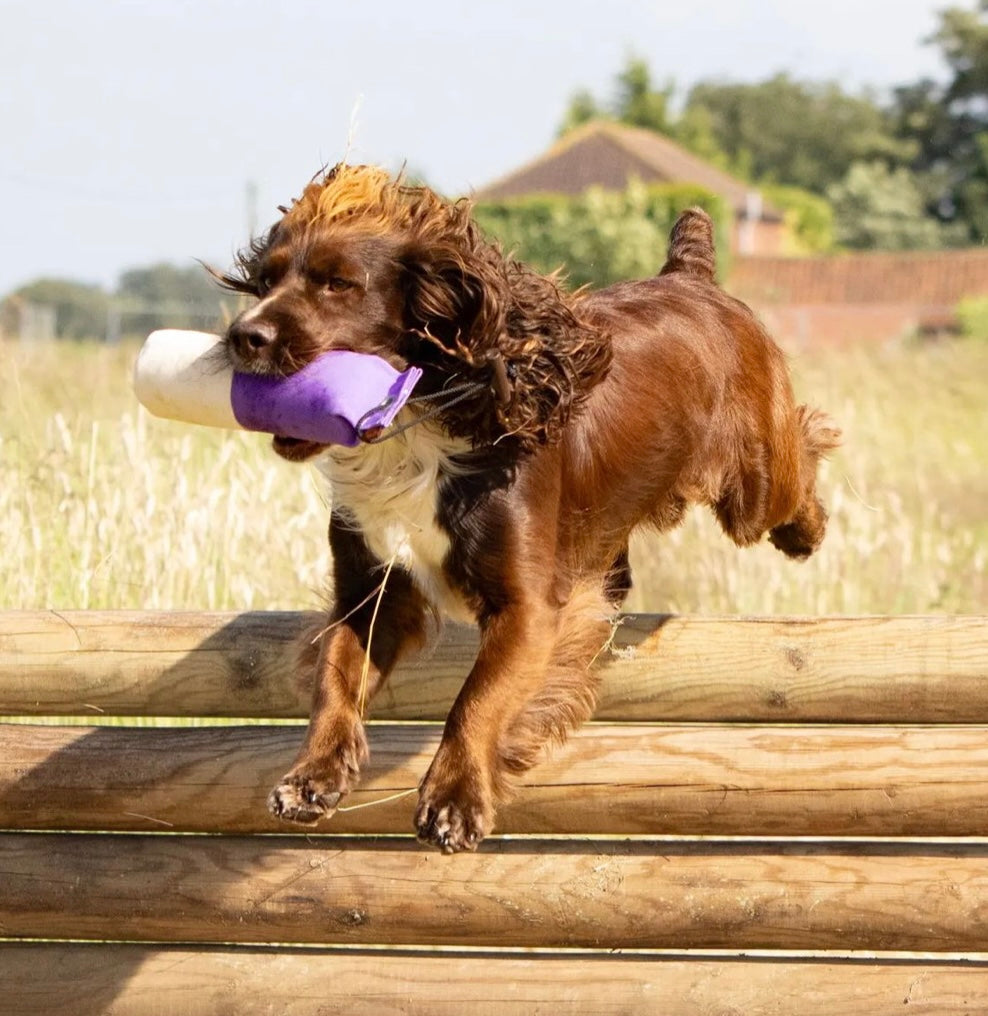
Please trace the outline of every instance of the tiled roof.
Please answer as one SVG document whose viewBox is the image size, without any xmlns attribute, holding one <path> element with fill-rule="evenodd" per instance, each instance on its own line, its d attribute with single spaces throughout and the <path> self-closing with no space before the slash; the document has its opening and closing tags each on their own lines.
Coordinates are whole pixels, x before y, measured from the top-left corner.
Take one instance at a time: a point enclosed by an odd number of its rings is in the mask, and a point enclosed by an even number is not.
<svg viewBox="0 0 988 1016">
<path fill-rule="evenodd" d="M 647 183 L 660 182 L 696 184 L 722 196 L 739 215 L 746 212 L 751 195 L 758 193 L 753 187 L 704 161 L 664 136 L 655 132 L 606 121 L 594 121 L 568 133 L 538 158 L 476 192 L 476 200 L 495 200 L 537 193 L 577 194 L 594 185 L 622 190 L 634 176 Z M 781 219 L 781 213 L 764 203 L 761 217 L 774 221 Z"/>
<path fill-rule="evenodd" d="M 728 289 L 743 300 L 756 303 L 816 304 L 839 303 L 908 303 L 928 305 L 953 305 L 967 296 L 988 295 L 988 249 L 977 249 L 935 252 L 864 253 L 805 258 L 763 257 L 738 257 L 733 261 Z"/>
</svg>

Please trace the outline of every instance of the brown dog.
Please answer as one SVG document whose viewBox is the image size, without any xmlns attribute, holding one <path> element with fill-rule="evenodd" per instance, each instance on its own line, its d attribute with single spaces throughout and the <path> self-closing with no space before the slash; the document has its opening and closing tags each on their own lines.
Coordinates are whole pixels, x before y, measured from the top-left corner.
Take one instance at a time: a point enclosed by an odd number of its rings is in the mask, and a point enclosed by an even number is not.
<svg viewBox="0 0 988 1016">
<path fill-rule="evenodd" d="M 383 684 L 401 654 L 423 643 L 431 613 L 479 624 L 479 656 L 449 714 L 440 746 L 423 782 L 415 821 L 420 838 L 448 852 L 474 848 L 492 826 L 496 803 L 507 795 L 511 778 L 534 764 L 543 745 L 591 716 L 596 682 L 589 666 L 609 637 L 613 618 L 631 584 L 627 552 L 630 532 L 640 524 L 664 531 L 680 522 L 689 504 L 708 504 L 726 533 L 741 546 L 768 539 L 791 558 L 808 557 L 824 537 L 826 514 L 814 492 L 817 460 L 837 443 L 838 433 L 823 414 L 794 403 L 784 357 L 747 308 L 716 286 L 711 221 L 697 208 L 683 213 L 674 228 L 665 266 L 656 278 L 574 294 L 505 255 L 472 223 L 468 202 L 446 202 L 426 188 L 406 187 L 373 167 L 339 165 L 306 188 L 271 231 L 240 257 L 238 274 L 222 277 L 226 285 L 259 297 L 230 327 L 225 341 L 235 367 L 256 372 L 290 373 L 326 350 L 343 348 L 382 356 L 401 370 L 414 363 L 425 371 L 415 394 L 436 395 L 435 410 L 406 408 L 399 420 L 419 422 L 383 443 L 346 449 L 275 437 L 275 450 L 293 461 L 316 456 L 334 491 L 330 528 L 336 602 L 318 647 L 311 721 L 296 763 L 268 799 L 273 813 L 306 823 L 330 814 L 353 785 L 367 751 L 361 718 L 366 700 Z M 444 395 L 453 385 L 460 394 L 454 405 Z"/>
</svg>

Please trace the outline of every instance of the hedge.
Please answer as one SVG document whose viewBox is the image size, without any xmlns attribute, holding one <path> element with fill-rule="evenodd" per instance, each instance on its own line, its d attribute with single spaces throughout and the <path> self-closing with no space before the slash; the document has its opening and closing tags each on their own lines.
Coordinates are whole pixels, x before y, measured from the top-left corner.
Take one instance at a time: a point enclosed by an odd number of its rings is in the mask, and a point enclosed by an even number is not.
<svg viewBox="0 0 988 1016">
<path fill-rule="evenodd" d="M 646 185 L 634 180 L 624 192 L 592 188 L 577 196 L 543 194 L 476 204 L 473 215 L 480 226 L 517 257 L 546 273 L 561 268 L 571 286 L 589 285 L 597 288 L 622 279 L 646 278 L 656 274 L 663 264 L 669 233 L 677 215 L 684 209 L 695 205 L 704 208 L 714 220 L 720 275 L 726 275 L 732 213 L 723 198 L 701 187 L 684 184 Z"/>
</svg>

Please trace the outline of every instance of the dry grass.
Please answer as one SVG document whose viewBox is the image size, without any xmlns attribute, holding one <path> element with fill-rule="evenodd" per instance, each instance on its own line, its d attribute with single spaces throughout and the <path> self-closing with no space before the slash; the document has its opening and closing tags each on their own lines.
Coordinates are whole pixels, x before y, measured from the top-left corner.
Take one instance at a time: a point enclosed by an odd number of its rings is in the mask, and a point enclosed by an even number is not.
<svg viewBox="0 0 988 1016">
<path fill-rule="evenodd" d="M 135 347 L 108 348 L 67 343 L 57 346 L 0 346 L 0 366 L 7 381 L 8 397 L 0 410 L 0 550 L 5 566 L 0 578 L 0 605 L 8 607 L 207 609 L 313 606 L 329 566 L 325 535 L 328 513 L 310 473 L 278 460 L 261 436 L 192 427 L 154 419 L 138 407 L 129 385 Z"/>
<path fill-rule="evenodd" d="M 0 608 L 297 608 L 317 605 L 328 565 L 324 534 L 328 513 L 312 472 L 278 461 L 260 435 L 231 434 L 153 420 L 136 407 L 128 376 L 135 349 L 73 345 L 31 346 L 0 343 L 0 367 L 6 384 L 0 417 Z M 929 348 L 804 355 L 793 362 L 801 396 L 829 410 L 845 430 L 845 446 L 825 468 L 821 487 L 833 519 L 822 553 L 805 565 L 792 564 L 768 546 L 740 552 L 724 538 L 706 513 L 697 512 L 673 535 L 641 538 L 635 547 L 636 587 L 629 606 L 638 610 L 716 613 L 846 613 L 973 612 L 988 608 L 985 546 L 988 541 L 988 435 L 984 418 L 988 381 L 988 345 L 970 342 Z"/>
</svg>

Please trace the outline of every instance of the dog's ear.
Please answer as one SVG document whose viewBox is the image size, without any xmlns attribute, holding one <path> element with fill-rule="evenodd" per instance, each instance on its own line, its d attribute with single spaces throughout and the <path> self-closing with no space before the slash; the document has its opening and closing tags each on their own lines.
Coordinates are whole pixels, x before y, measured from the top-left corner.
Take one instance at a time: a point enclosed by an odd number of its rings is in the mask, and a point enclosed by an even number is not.
<svg viewBox="0 0 988 1016">
<path fill-rule="evenodd" d="M 506 410 L 512 399 L 505 366 L 497 352 L 498 338 L 505 330 L 505 308 L 508 297 L 507 287 L 484 254 L 433 242 L 406 254 L 403 260 L 404 276 L 405 336 L 403 353 L 409 361 L 427 370 L 425 385 L 440 389 L 452 383 L 472 382 L 478 384 L 478 394 L 462 400 L 441 416 L 448 431 L 478 444 L 490 443 L 506 433 Z"/>
<path fill-rule="evenodd" d="M 486 382 L 485 415 L 476 399 L 467 401 L 446 419 L 447 426 L 476 440 L 495 440 L 509 435 L 527 449 L 557 438 L 572 409 L 606 373 L 610 362 L 609 337 L 574 313 L 574 299 L 563 291 L 555 278 L 543 276 L 502 253 L 497 246 L 480 237 L 474 226 L 457 244 L 431 242 L 404 258 L 406 285 L 406 328 L 418 348 L 409 352 L 411 360 L 440 367 L 444 374 Z"/>
<path fill-rule="evenodd" d="M 484 361 L 484 352 L 497 344 L 497 337 L 505 328 L 505 312 L 509 295 L 507 286 L 483 251 L 465 251 L 438 245 L 430 249 L 409 255 L 404 259 L 406 294 L 406 327 L 414 334 L 437 347 L 440 351 L 473 367 Z"/>
</svg>

